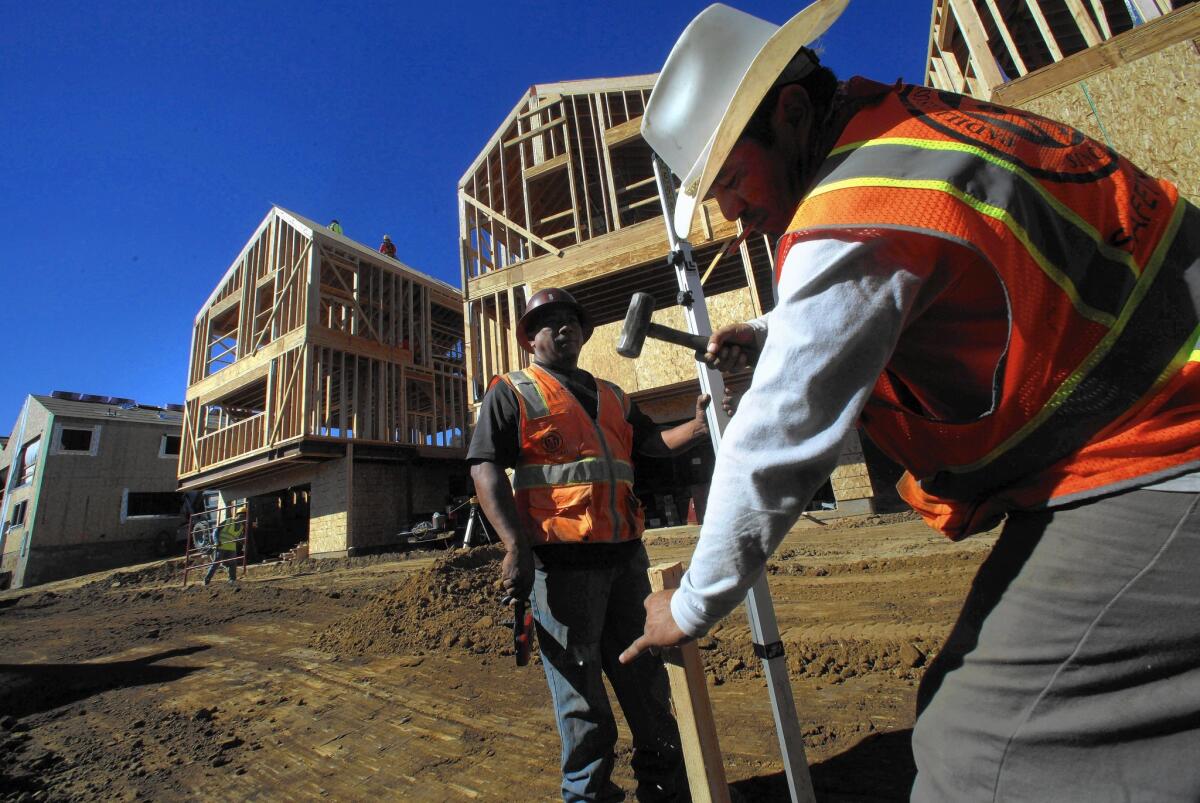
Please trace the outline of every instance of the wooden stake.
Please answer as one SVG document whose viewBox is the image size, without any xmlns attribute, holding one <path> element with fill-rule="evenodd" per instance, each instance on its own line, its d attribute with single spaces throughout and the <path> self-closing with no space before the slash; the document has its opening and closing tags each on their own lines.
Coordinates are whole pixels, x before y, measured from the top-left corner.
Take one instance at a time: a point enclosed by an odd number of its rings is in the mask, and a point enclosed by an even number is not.
<svg viewBox="0 0 1200 803">
<path fill-rule="evenodd" d="M 663 655 L 671 687 L 672 700 L 680 733 L 688 780 L 693 803 L 729 803 L 730 797 L 706 683 L 703 665 L 696 644 L 691 642 L 681 647 L 664 650 Z M 683 573 L 682 563 L 654 565 L 648 569 L 651 588 L 655 591 L 678 587 Z"/>
</svg>

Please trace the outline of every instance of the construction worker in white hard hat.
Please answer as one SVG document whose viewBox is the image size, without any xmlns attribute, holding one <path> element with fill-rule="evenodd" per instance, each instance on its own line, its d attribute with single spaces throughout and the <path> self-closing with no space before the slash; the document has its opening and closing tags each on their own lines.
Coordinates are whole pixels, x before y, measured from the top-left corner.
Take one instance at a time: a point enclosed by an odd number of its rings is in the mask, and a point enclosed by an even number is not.
<svg viewBox="0 0 1200 803">
<path fill-rule="evenodd" d="M 917 772 L 912 797 L 919 800 L 1198 800 L 1200 790 L 1200 601 L 1195 578 L 1200 546 L 1200 214 L 1169 182 L 1150 177 L 1113 150 L 1056 121 L 920 86 L 837 79 L 806 46 L 838 17 L 848 0 L 818 0 L 780 27 L 719 4 L 706 9 L 684 31 L 660 73 L 641 126 L 645 139 L 683 181 L 673 225 L 686 238 L 701 199 L 714 197 L 725 216 L 776 240 L 777 305 L 765 318 L 724 328 L 710 340 L 708 360 L 719 368 L 757 362 L 753 382 L 721 442 L 702 534 L 680 588 L 648 597 L 646 631 L 622 656 L 699 637 L 733 610 L 836 462 L 844 439 L 857 426 L 907 471 L 898 489 L 929 525 L 955 539 L 1005 524 L 946 644 L 923 677 L 913 738 Z"/>
</svg>

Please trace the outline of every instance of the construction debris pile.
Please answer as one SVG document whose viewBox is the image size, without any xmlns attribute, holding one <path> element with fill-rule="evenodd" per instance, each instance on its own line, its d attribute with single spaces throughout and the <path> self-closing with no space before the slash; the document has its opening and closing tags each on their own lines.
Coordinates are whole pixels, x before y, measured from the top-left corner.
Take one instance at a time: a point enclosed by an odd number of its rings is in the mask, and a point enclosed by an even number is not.
<svg viewBox="0 0 1200 803">
<path fill-rule="evenodd" d="M 311 642 L 312 647 L 330 653 L 348 655 L 421 655 L 459 650 L 475 654 L 485 666 L 496 656 L 513 656 L 511 610 L 502 606 L 499 579 L 503 548 L 498 545 L 470 550 L 461 550 L 439 559 L 431 566 L 406 577 L 401 585 L 380 595 L 335 625 L 316 635 Z"/>
</svg>

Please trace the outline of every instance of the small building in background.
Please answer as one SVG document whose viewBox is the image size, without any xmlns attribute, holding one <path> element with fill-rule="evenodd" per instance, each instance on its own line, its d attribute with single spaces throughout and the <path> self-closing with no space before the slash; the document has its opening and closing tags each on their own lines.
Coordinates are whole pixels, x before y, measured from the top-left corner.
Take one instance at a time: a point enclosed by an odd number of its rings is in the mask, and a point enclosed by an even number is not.
<svg viewBox="0 0 1200 803">
<path fill-rule="evenodd" d="M 181 440 L 182 406 L 157 407 L 141 405 L 129 399 L 55 391 L 51 396 L 28 395 L 0 458 L 0 587 L 25 587 L 95 571 L 147 561 L 181 550 L 182 496 L 177 492 L 175 474 Z"/>
<path fill-rule="evenodd" d="M 244 498 L 248 505 L 250 558 L 280 554 L 301 546 L 313 557 L 333 557 L 387 547 L 413 522 L 445 509 L 450 498 L 466 493 L 465 436 L 468 408 L 465 393 L 462 297 L 457 289 L 298 214 L 273 206 L 216 285 L 194 320 L 178 481 L 180 491 L 219 491 L 223 506 Z"/>
</svg>

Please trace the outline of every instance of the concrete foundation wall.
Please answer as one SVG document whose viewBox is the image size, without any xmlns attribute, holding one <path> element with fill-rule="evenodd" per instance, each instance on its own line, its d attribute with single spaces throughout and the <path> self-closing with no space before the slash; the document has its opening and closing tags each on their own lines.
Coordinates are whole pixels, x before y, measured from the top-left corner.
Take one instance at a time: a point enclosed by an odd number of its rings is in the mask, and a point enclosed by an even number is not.
<svg viewBox="0 0 1200 803">
<path fill-rule="evenodd" d="M 348 516 L 349 493 L 348 458 L 341 458 L 319 464 L 311 481 L 310 496 L 309 553 L 314 556 L 324 553 L 343 554 L 349 545 Z"/>
<path fill-rule="evenodd" d="M 394 542 L 397 533 L 405 529 L 409 523 L 410 513 L 406 500 L 405 475 L 412 470 L 406 466 L 393 463 L 373 463 L 360 461 L 354 466 L 353 487 L 353 547 L 367 547 Z"/>
<path fill-rule="evenodd" d="M 153 538 L 102 543 L 85 543 L 44 547 L 33 545 L 28 552 L 23 581 L 25 587 L 119 567 L 148 562 L 162 557 Z"/>
</svg>

